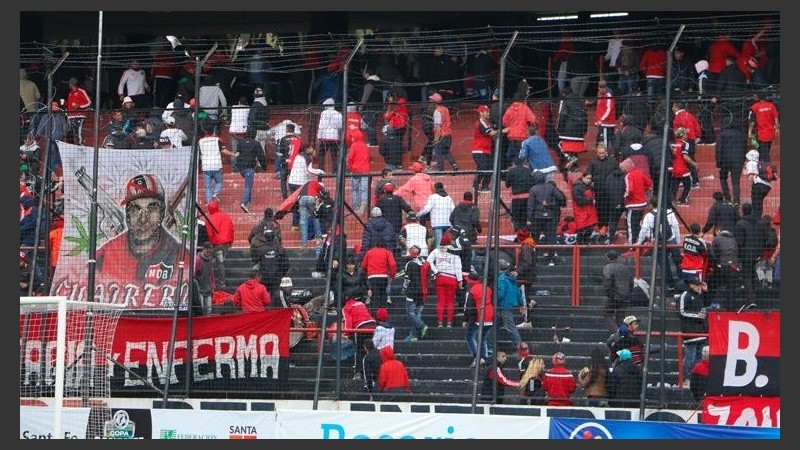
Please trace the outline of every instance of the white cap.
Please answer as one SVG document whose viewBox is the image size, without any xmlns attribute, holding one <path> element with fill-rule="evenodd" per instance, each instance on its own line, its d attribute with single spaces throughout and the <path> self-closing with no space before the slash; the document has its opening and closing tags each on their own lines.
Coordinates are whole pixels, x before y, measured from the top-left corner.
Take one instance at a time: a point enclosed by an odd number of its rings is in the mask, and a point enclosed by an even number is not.
<svg viewBox="0 0 800 450">
<path fill-rule="evenodd" d="M 134 103 L 134 102 L 130 96 L 125 96 L 122 103 L 126 103 L 131 102 L 129 103 Z"/>
<path fill-rule="evenodd" d="M 281 280 L 279 287 L 283 288 L 284 287 L 293 287 L 293 283 L 291 278 L 289 277 L 283 277 Z"/>
</svg>

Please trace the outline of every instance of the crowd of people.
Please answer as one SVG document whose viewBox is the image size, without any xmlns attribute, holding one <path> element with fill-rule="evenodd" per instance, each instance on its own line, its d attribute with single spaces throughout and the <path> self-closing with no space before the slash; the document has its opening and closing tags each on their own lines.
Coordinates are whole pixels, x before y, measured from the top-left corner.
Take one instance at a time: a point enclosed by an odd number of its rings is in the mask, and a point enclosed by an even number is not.
<svg viewBox="0 0 800 450">
<path fill-rule="evenodd" d="M 118 148 L 177 148 L 198 142 L 207 214 L 193 272 L 198 313 L 212 314 L 216 291 L 232 291 L 231 304 L 246 312 L 297 304 L 287 297 L 289 262 L 278 220 L 289 214 L 303 250 L 312 243 L 319 249 L 314 277 L 324 276 L 329 265 L 346 280 L 339 296 L 343 305 L 339 326 L 353 342 L 354 375 L 364 380 L 369 395 L 409 393 L 408 373 L 393 351 L 395 329 L 388 319 L 388 309 L 399 296 L 390 293 L 395 280 L 402 280 L 402 297 L 410 325 L 405 341 L 425 340 L 429 327 L 453 328 L 458 308 L 463 311 L 466 349 L 473 358 L 472 367 L 486 366 L 482 395 L 492 395 L 493 386 L 518 388 L 523 399 L 568 406 L 579 382 L 596 405 L 629 406 L 637 399 L 645 350 L 635 336 L 639 321 L 625 311 L 634 287 L 633 272 L 615 249 L 608 252 L 602 281 L 607 299 L 604 317 L 609 332 L 617 336 L 609 341 L 612 371 L 593 350 L 591 365 L 574 377 L 564 366 L 566 355 L 556 352 L 549 370 L 541 358 L 530 358 L 518 328 L 529 327 L 539 263 L 558 264 L 556 251 L 536 252 L 537 244 L 645 244 L 657 241 L 671 244 L 669 265 L 663 273 L 670 292 L 678 293 L 682 332 L 704 334 L 707 309 L 737 310 L 742 286 L 746 302 L 755 302 L 756 291 L 780 285 L 780 239 L 773 227 L 780 219 L 765 214 L 764 202 L 777 178 L 774 142 L 779 134 L 778 107 L 758 90 L 761 53 L 753 53 L 740 65 L 744 52 L 715 41 L 704 58 L 672 80 L 681 96 L 667 106 L 662 96 L 667 53 L 656 45 L 648 47 L 633 64 L 622 40 L 608 62 L 617 71 L 599 80 L 596 98 L 586 99 L 582 76 L 576 75 L 561 87 L 555 124 L 548 127 L 549 117 L 529 105 L 530 85 L 521 79 L 503 111 L 489 75 L 476 74 L 481 103 L 475 107 L 470 150 L 477 170 L 470 190 L 451 196 L 447 183 L 427 172 L 460 171 L 453 149 L 453 116 L 446 100 L 461 89 L 444 85 L 424 92 L 423 130 L 427 140 L 404 183 L 396 183 L 392 173 L 403 169 L 403 142 L 409 130 L 408 94 L 401 83 L 384 83 L 376 68 L 365 67 L 362 97 L 339 112 L 341 100 L 323 79 L 314 89 L 321 108 L 314 138 L 304 141 L 299 125 L 289 120 L 270 127 L 270 110 L 263 85 L 231 104 L 215 76 L 206 74 L 198 91 L 178 90 L 157 114 L 143 115 L 150 103 L 148 77 L 134 60 L 120 78 L 118 91 L 121 108 L 114 110 L 102 146 Z M 93 100 L 74 79 L 65 106 L 56 101 L 20 147 L 27 163 L 20 182 L 20 290 L 30 289 L 28 265 L 36 242 L 38 164 L 42 148 L 49 148 L 48 170 L 55 174 L 60 162 L 56 141 L 83 142 L 82 124 Z M 244 180 L 239 208 L 250 215 L 255 172 L 273 166 L 283 202 L 277 209 L 269 208 L 248 235 L 253 265 L 247 282 L 230 287 L 224 259 L 234 242 L 235 221 L 218 206 L 223 187 L 223 158 Z M 481 280 L 476 246 L 486 214 L 475 201 L 476 193 L 489 190 L 494 181 L 510 189 L 510 214 L 519 250 L 513 260 L 501 259 L 487 284 Z M 701 183 L 696 156 L 697 144 L 714 142 L 720 184 L 705 224 L 678 224 L 676 211 L 691 204 L 692 192 Z M 352 213 L 365 221 L 360 243 L 348 242 L 342 225 L 333 219 L 333 194 L 318 181 L 344 150 L 352 187 Z M 703 336 L 685 340 L 684 380 L 695 377 L 696 361 L 703 362 Z M 383 160 L 382 177 L 374 188 L 369 185 L 370 147 L 378 147 Z M 579 156 L 589 151 L 585 143 L 590 122 L 597 128 L 595 155 L 582 169 Z M 516 382 L 502 370 L 509 354 L 527 361 Z M 37 98 L 21 71 L 21 101 L 27 105 Z M 426 324 L 421 312 L 428 301 L 435 302 L 436 323 Z M 500 179 L 492 180 L 492 153 L 500 147 Z M 350 244 L 342 262 L 334 252 L 338 239 Z M 742 199 L 741 174 L 749 185 L 750 199 Z M 710 105 L 714 105 L 721 130 L 716 134 Z M 556 180 L 559 173 L 567 184 L 566 193 Z M 497 310 L 492 306 L 493 291 L 497 291 Z M 508 339 L 494 339 L 501 328 Z M 666 220 L 658 224 L 660 204 Z M 671 130 L 664 148 L 663 129 Z M 646 79 L 637 82 L 637 67 Z M 48 237 L 59 226 L 54 219 Z"/>
</svg>

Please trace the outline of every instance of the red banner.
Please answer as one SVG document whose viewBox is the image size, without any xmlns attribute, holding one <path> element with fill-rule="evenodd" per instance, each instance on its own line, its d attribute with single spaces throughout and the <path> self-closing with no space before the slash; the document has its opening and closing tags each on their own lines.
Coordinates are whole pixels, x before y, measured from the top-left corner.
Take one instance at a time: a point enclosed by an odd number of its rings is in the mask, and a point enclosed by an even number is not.
<svg viewBox="0 0 800 450">
<path fill-rule="evenodd" d="M 285 379 L 286 361 L 290 354 L 289 337 L 292 309 L 283 308 L 270 311 L 194 318 L 191 327 L 192 338 L 190 343 L 187 339 L 187 318 L 178 319 L 172 372 L 169 384 L 176 386 L 183 381 L 191 357 L 191 375 L 193 389 L 220 389 L 224 390 L 249 389 L 269 389 L 266 385 L 271 385 Z M 172 322 L 171 318 L 159 318 L 147 319 L 122 317 L 118 323 L 113 345 L 113 358 L 126 368 L 156 386 L 163 385 L 168 359 L 168 352 Z M 112 379 L 112 388 L 131 388 L 147 386 L 145 381 L 132 375 L 126 370 L 115 370 Z"/>
<path fill-rule="evenodd" d="M 178 318 L 169 382 L 173 390 L 181 390 L 188 377 L 193 391 L 226 391 L 245 390 L 261 392 L 278 389 L 286 377 L 290 352 L 289 338 L 293 308 L 282 308 L 269 311 L 194 318 L 189 329 L 187 318 Z M 169 361 L 169 348 L 172 325 L 172 318 L 144 318 L 120 317 L 110 348 L 103 342 L 104 334 L 96 330 L 94 334 L 94 366 L 111 373 L 112 393 L 154 392 L 150 385 L 163 388 Z M 56 344 L 56 315 L 52 314 L 30 315 L 27 321 L 20 315 L 20 343 L 25 346 L 20 383 L 31 396 L 36 396 L 36 390 L 53 389 L 49 376 L 54 371 Z M 70 327 L 66 341 L 67 387 L 79 383 L 87 362 L 84 328 L 86 313 L 74 312 L 68 320 L 78 326 Z M 191 339 L 186 338 L 191 328 Z M 108 360 L 110 356 L 117 364 Z"/>
<path fill-rule="evenodd" d="M 710 366 L 707 389 L 708 395 L 734 395 L 774 397 L 780 397 L 780 312 L 748 312 L 739 314 L 731 312 L 711 312 L 709 316 L 710 358 Z"/>
<path fill-rule="evenodd" d="M 706 396 L 703 401 L 703 411 L 700 422 L 705 424 L 747 426 L 770 427 L 780 427 L 780 397 L 772 397 L 722 396 L 718 397 Z"/>
</svg>

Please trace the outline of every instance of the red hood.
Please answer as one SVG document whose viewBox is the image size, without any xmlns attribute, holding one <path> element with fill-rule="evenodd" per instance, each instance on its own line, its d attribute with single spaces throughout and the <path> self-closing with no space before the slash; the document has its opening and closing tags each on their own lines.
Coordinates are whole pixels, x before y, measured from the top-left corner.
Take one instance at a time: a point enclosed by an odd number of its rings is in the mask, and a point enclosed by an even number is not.
<svg viewBox="0 0 800 450">
<path fill-rule="evenodd" d="M 387 362 L 386 361 L 395 359 L 394 354 L 393 348 L 389 346 L 384 346 L 380 351 L 381 358 L 383 362 Z"/>
<path fill-rule="evenodd" d="M 207 206 L 209 213 L 213 213 L 212 214 L 218 211 L 219 211 L 219 207 L 218 202 L 214 201 L 212 201 L 208 203 Z"/>
</svg>

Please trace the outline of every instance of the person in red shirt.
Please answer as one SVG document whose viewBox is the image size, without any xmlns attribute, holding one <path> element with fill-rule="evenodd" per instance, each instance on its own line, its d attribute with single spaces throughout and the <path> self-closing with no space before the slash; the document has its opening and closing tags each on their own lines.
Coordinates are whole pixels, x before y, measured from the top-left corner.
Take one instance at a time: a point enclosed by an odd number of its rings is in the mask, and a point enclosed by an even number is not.
<svg viewBox="0 0 800 450">
<path fill-rule="evenodd" d="M 686 129 L 681 127 L 674 130 L 675 139 L 671 145 L 672 150 L 674 155 L 672 167 L 667 169 L 672 172 L 672 180 L 670 184 L 670 200 L 675 201 L 678 206 L 687 206 L 690 193 L 692 189 L 691 172 L 691 167 L 696 167 L 697 163 L 693 160 L 689 154 L 689 144 L 686 139 L 688 132 Z M 677 197 L 678 186 L 683 186 L 682 193 Z"/>
<path fill-rule="evenodd" d="M 690 234 L 683 239 L 681 254 L 681 275 L 682 279 L 687 280 L 697 277 L 702 282 L 706 282 L 706 271 L 708 267 L 709 252 L 708 247 L 702 237 L 703 233 L 701 227 L 698 223 L 694 222 L 689 225 L 689 230 Z"/>
<path fill-rule="evenodd" d="M 505 161 L 502 161 L 501 167 L 505 168 L 518 157 L 523 143 L 530 135 L 529 127 L 537 123 L 537 117 L 526 102 L 526 94 L 523 92 L 516 92 L 513 97 L 513 101 L 506 110 L 502 117 L 502 128 L 508 140 L 508 145 L 505 155 Z"/>
<path fill-rule="evenodd" d="M 649 99 L 653 99 L 664 95 L 665 80 L 666 76 L 667 54 L 661 45 L 657 43 L 652 43 L 644 52 L 640 60 L 640 69 L 646 79 L 646 93 Z"/>
<path fill-rule="evenodd" d="M 205 226 L 208 234 L 208 239 L 212 243 L 215 256 L 215 265 L 216 277 L 220 289 L 225 289 L 226 285 L 226 274 L 224 261 L 228 251 L 232 245 L 234 240 L 235 226 L 233 220 L 226 212 L 221 210 L 217 201 L 213 200 L 207 204 L 209 215 Z"/>
<path fill-rule="evenodd" d="M 69 81 L 69 92 L 66 101 L 66 109 L 71 128 L 71 135 L 72 143 L 79 145 L 83 145 L 82 128 L 86 115 L 85 114 L 88 109 L 92 105 L 92 101 L 87 92 L 79 86 L 77 78 L 72 77 Z"/>
<path fill-rule="evenodd" d="M 387 288 L 389 284 L 395 277 L 397 272 L 397 268 L 393 252 L 387 248 L 385 240 L 381 237 L 378 237 L 371 248 L 368 249 L 364 255 L 360 266 L 365 270 L 371 295 L 370 296 L 375 299 L 377 308 L 386 307 L 391 305 L 391 300 L 387 295 Z"/>
<path fill-rule="evenodd" d="M 473 183 L 473 190 L 489 191 L 491 179 L 491 172 L 493 165 L 492 155 L 494 144 L 494 138 L 497 132 L 489 117 L 490 113 L 490 108 L 486 105 L 480 105 L 477 109 L 479 117 L 474 127 L 472 145 L 472 155 L 475 162 L 477 171 Z"/>
<path fill-rule="evenodd" d="M 648 174 L 641 170 L 636 168 L 630 157 L 620 163 L 620 170 L 624 173 L 625 189 L 623 200 L 624 206 L 626 210 L 627 220 L 628 244 L 631 246 L 638 236 L 641 228 L 641 222 L 648 204 L 648 191 L 652 192 L 653 183 Z"/>
<path fill-rule="evenodd" d="M 380 397 L 381 401 L 397 401 L 406 394 L 410 393 L 410 382 L 407 370 L 403 362 L 395 359 L 393 347 L 387 346 L 381 349 L 380 353 L 382 361 L 378 375 L 378 387 L 381 393 Z"/>
<path fill-rule="evenodd" d="M 347 134 L 348 143 L 347 160 L 347 171 L 354 175 L 352 178 L 352 207 L 358 216 L 363 216 L 368 203 L 369 189 L 369 175 L 371 158 L 369 149 L 366 144 L 364 134 L 358 129 L 350 129 Z"/>
<path fill-rule="evenodd" d="M 617 122 L 616 117 L 616 109 L 614 96 L 608 88 L 606 81 L 601 79 L 598 83 L 598 89 L 595 120 L 595 124 L 598 128 L 597 142 L 603 142 L 607 147 L 611 146 L 610 140 Z"/>
<path fill-rule="evenodd" d="M 779 120 L 778 111 L 776 105 L 768 99 L 764 99 L 760 93 L 756 91 L 751 94 L 753 102 L 750 108 L 749 115 L 749 119 L 748 138 L 752 139 L 754 133 L 758 141 L 759 161 L 764 163 L 769 164 L 771 160 L 770 152 L 772 143 L 775 138 L 779 136 Z"/>
<path fill-rule="evenodd" d="M 271 297 L 264 284 L 261 283 L 261 274 L 259 269 L 251 270 L 249 279 L 238 286 L 233 297 L 233 302 L 235 306 L 239 308 L 245 313 L 265 311 L 270 305 L 271 301 Z"/>
<path fill-rule="evenodd" d="M 735 61 L 739 57 L 740 52 L 730 40 L 730 36 L 728 32 L 718 35 L 708 48 L 708 92 L 716 92 L 716 84 L 720 74 L 726 66 L 726 57 L 733 57 Z"/>
<path fill-rule="evenodd" d="M 686 109 L 684 102 L 676 101 L 672 102 L 673 120 L 673 130 L 680 128 L 685 128 L 687 133 L 685 139 L 688 145 L 689 157 L 694 160 L 695 156 L 696 144 L 700 142 L 700 138 L 702 131 L 700 123 L 698 119 L 693 113 Z M 699 187 L 699 175 L 695 166 L 690 166 L 691 179 L 693 187 Z"/>
<path fill-rule="evenodd" d="M 558 352 L 553 355 L 552 359 L 553 367 L 546 371 L 543 378 L 542 387 L 547 395 L 547 406 L 572 406 L 573 404 L 571 397 L 577 388 L 577 385 L 573 374 L 564 366 L 566 358 L 562 352 Z"/>
</svg>

